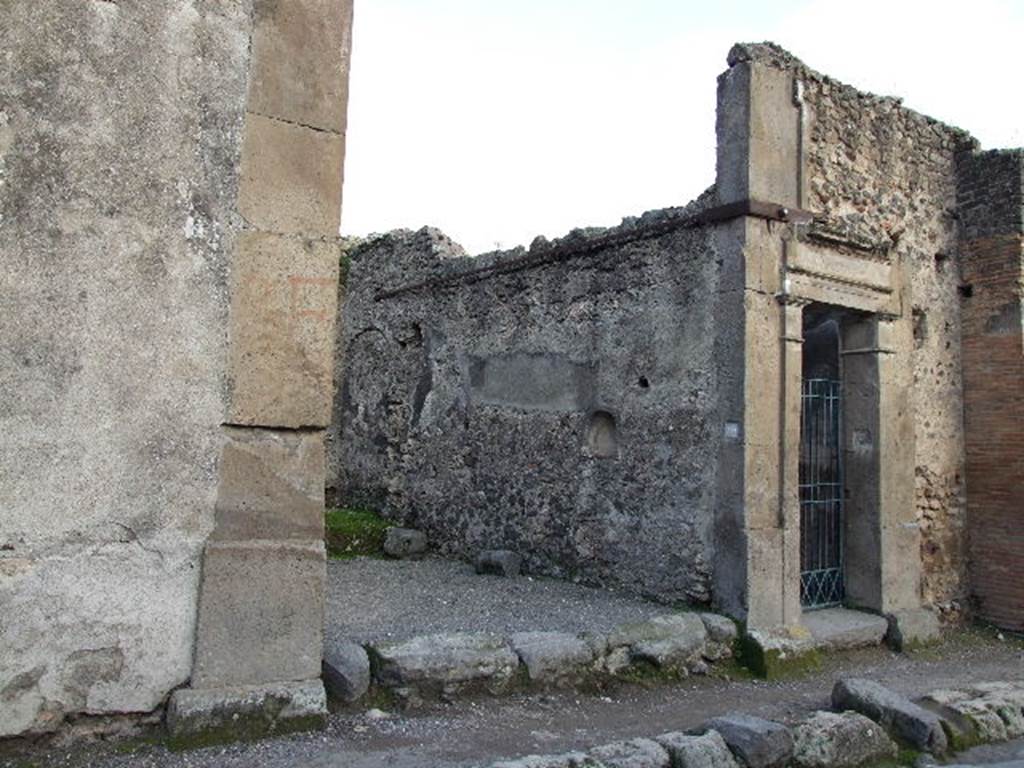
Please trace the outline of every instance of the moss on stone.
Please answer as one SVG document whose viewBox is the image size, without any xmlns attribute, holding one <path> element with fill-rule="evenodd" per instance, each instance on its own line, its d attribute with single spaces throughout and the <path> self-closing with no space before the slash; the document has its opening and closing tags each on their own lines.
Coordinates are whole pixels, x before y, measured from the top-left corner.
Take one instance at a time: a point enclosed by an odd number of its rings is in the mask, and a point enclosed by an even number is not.
<svg viewBox="0 0 1024 768">
<path fill-rule="evenodd" d="M 820 651 L 816 649 L 809 649 L 800 652 L 786 651 L 774 648 L 765 648 L 749 635 L 745 634 L 737 638 L 734 647 L 734 655 L 738 662 L 757 676 L 764 679 L 780 679 L 797 677 L 817 672 L 822 669 L 823 661 Z"/>
<path fill-rule="evenodd" d="M 251 742 L 298 732 L 321 730 L 326 726 L 326 716 L 314 714 L 298 717 L 275 719 L 269 722 L 264 712 L 241 716 L 227 724 L 169 736 L 165 743 L 168 749 L 175 751 L 183 751 L 239 742 Z"/>
<path fill-rule="evenodd" d="M 328 555 L 334 558 L 344 559 L 362 555 L 379 556 L 383 554 L 383 547 L 387 529 L 391 524 L 370 510 L 350 508 L 335 508 L 325 511 L 325 538 Z"/>
</svg>

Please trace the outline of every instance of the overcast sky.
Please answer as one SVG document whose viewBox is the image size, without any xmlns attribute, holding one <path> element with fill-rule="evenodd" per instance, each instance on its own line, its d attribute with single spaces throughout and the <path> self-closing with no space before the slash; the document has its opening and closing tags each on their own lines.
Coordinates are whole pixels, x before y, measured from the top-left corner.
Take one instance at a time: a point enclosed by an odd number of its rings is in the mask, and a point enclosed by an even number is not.
<svg viewBox="0 0 1024 768">
<path fill-rule="evenodd" d="M 1024 0 L 850 0 L 784 0 L 777 2 L 730 0 L 356 0 L 342 232 L 359 235 L 402 227 L 438 226 L 473 253 L 528 243 L 535 235 L 558 236 L 577 226 L 610 225 L 649 209 L 685 204 L 714 181 L 715 79 L 733 42 L 774 40 L 816 69 L 871 92 L 903 97 L 907 106 L 972 132 L 986 148 L 1024 146 L 1024 101 L 1021 97 L 1021 42 L 1024 38 Z"/>
</svg>

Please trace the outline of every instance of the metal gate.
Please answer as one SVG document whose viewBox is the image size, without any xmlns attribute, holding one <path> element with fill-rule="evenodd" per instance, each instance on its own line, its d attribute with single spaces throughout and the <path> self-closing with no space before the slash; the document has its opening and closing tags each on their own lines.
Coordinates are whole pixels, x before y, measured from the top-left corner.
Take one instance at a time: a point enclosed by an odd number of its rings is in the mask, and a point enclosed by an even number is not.
<svg viewBox="0 0 1024 768">
<path fill-rule="evenodd" d="M 799 469 L 799 484 L 801 519 L 801 604 L 806 607 L 825 607 L 840 604 L 844 597 L 842 551 L 842 471 L 840 453 L 840 382 L 834 379 L 804 379 L 802 386 L 801 447 Z"/>
</svg>

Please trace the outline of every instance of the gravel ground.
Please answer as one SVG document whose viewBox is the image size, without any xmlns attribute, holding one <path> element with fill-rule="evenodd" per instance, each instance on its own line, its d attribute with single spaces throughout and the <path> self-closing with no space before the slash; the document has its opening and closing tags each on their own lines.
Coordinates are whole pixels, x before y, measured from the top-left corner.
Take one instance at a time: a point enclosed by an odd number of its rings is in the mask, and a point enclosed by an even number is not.
<svg viewBox="0 0 1024 768">
<path fill-rule="evenodd" d="M 362 711 L 332 713 L 327 731 L 255 743 L 174 754 L 159 746 L 100 745 L 22 753 L 19 757 L 0 762 L 2 766 L 53 768 L 363 768 L 465 768 L 487 764 L 502 757 L 585 748 L 619 739 L 693 727 L 714 715 L 737 710 L 790 722 L 815 709 L 827 707 L 831 685 L 841 675 L 868 676 L 912 697 L 940 687 L 953 687 L 986 680 L 1024 680 L 1024 643 L 1008 638 L 1001 640 L 991 634 L 973 631 L 958 633 L 938 646 L 907 654 L 897 654 L 878 648 L 833 655 L 821 673 L 788 681 L 766 682 L 715 677 L 691 678 L 679 684 L 644 687 L 626 684 L 608 691 L 588 694 L 566 692 L 540 695 L 458 701 L 450 705 L 436 704 L 408 713 L 374 719 Z M 1012 760 L 1024 747 L 1020 742 L 973 753 L 971 763 Z"/>
<path fill-rule="evenodd" d="M 352 560 L 328 560 L 327 636 L 331 638 L 349 638 L 361 643 L 385 639 L 404 639 L 417 635 L 461 631 L 485 631 L 505 635 L 513 632 L 535 630 L 560 631 L 607 631 L 624 622 L 641 620 L 672 609 L 621 593 L 584 587 L 563 581 L 523 576 L 512 578 L 476 574 L 471 565 L 432 557 L 419 560 L 387 560 L 363 557 Z"/>
</svg>

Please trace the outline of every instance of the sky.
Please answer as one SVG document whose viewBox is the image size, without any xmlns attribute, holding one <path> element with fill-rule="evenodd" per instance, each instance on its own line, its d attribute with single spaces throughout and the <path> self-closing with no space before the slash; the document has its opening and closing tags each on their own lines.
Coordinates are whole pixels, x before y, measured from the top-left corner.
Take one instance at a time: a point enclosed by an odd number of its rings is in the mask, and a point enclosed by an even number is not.
<svg viewBox="0 0 1024 768">
<path fill-rule="evenodd" d="M 1024 0 L 780 0 L 700 0 L 356 0 L 342 231 L 351 236 L 428 225 L 439 227 L 473 254 L 529 243 L 536 235 L 559 236 L 578 226 L 608 226 L 647 210 L 685 204 L 714 182 L 716 81 L 732 43 L 773 40 L 815 69 L 866 91 L 904 98 L 904 105 L 971 132 L 987 148 L 1024 146 L 1024 101 L 1021 97 L 1020 41 L 1024 39 Z"/>
</svg>

